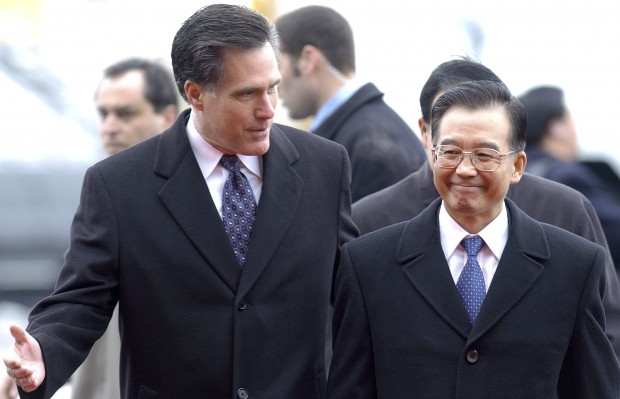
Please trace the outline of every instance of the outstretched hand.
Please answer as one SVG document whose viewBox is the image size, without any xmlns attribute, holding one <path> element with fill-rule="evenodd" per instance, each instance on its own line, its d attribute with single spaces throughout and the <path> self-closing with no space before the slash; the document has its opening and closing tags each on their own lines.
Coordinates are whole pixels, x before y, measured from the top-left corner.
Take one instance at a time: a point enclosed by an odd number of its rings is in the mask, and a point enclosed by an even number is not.
<svg viewBox="0 0 620 399">
<path fill-rule="evenodd" d="M 42 383 L 45 377 L 45 369 L 41 349 L 39 343 L 29 334 L 22 328 L 16 325 L 10 325 L 10 332 L 14 339 L 13 345 L 5 355 L 3 359 L 4 363 L 7 368 L 7 373 L 15 382 L 20 387 L 26 392 L 31 392 L 38 388 Z"/>
</svg>

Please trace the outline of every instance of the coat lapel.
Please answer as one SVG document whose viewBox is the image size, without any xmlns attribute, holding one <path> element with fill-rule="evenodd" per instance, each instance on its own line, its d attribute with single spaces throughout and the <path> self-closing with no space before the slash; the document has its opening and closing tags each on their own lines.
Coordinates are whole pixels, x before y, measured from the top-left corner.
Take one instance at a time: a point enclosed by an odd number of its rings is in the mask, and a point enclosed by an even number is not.
<svg viewBox="0 0 620 399">
<path fill-rule="evenodd" d="M 429 304 L 446 322 L 470 341 L 475 340 L 485 333 L 522 298 L 534 284 L 543 271 L 542 261 L 549 258 L 549 250 L 546 238 L 540 224 L 529 217 L 507 198 L 506 202 L 509 216 L 509 238 L 490 287 L 473 329 L 467 319 L 465 310 L 451 275 L 441 247 L 438 228 L 437 213 L 442 199 L 437 199 L 417 217 L 408 222 L 402 234 L 397 256 L 402 265 L 405 274 L 415 288 Z"/>
<path fill-rule="evenodd" d="M 484 334 L 522 298 L 530 289 L 543 272 L 543 267 L 541 262 L 550 257 L 550 253 L 546 237 L 539 223 L 533 220 L 522 211 L 510 200 L 506 198 L 506 203 L 509 216 L 509 238 L 501 258 L 497 269 L 469 339 L 474 340 Z"/>
<path fill-rule="evenodd" d="M 215 271 L 232 291 L 236 291 L 241 273 L 233 251 L 220 250 L 220 248 L 230 248 L 229 243 L 222 226 L 222 222 L 189 143 L 185 128 L 189 114 L 189 110 L 181 114 L 173 126 L 161 136 L 155 168 L 156 173 L 168 179 L 159 192 L 160 199 L 188 237 L 194 244 Z"/>
<path fill-rule="evenodd" d="M 270 134 L 270 148 L 263 158 L 263 184 L 261 196 L 257 210 L 256 218 L 248 252 L 248 258 L 244 266 L 239 287 L 239 295 L 245 295 L 268 265 L 289 229 L 290 225 L 297 210 L 302 193 L 303 181 L 295 170 L 293 165 L 297 160 L 299 155 L 295 148 L 278 126 L 274 124 Z"/>
<path fill-rule="evenodd" d="M 440 244 L 437 217 L 438 210 L 441 200 L 437 199 L 417 217 L 408 222 L 403 232 L 398 248 L 397 259 L 402 265 L 405 274 L 413 286 L 425 299 L 428 303 L 444 320 L 464 337 L 468 337 L 471 327 L 467 319 L 466 313 L 451 275 Z"/>
</svg>

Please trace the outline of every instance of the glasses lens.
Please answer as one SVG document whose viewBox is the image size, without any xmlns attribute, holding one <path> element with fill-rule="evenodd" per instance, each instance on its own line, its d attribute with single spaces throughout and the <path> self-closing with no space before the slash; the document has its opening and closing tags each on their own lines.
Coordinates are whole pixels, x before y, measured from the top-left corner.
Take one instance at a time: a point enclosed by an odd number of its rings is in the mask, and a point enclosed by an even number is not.
<svg viewBox="0 0 620 399">
<path fill-rule="evenodd" d="M 440 167 L 451 168 L 457 167 L 460 162 L 462 158 L 463 152 L 459 147 L 451 146 L 438 146 L 436 152 L 436 162 Z"/>
<path fill-rule="evenodd" d="M 499 167 L 500 163 L 500 153 L 494 150 L 490 149 L 476 149 L 472 151 L 472 161 L 475 167 L 482 171 L 493 171 Z"/>
</svg>

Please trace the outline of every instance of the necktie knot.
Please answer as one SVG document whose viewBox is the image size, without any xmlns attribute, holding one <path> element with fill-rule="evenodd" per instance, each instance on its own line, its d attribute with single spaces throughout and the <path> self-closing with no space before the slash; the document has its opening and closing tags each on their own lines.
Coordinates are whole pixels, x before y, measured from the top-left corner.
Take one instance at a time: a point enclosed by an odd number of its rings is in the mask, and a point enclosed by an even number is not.
<svg viewBox="0 0 620 399">
<path fill-rule="evenodd" d="M 240 162 L 239 158 L 235 155 L 231 155 L 225 154 L 221 157 L 220 162 L 220 164 L 224 167 L 230 172 L 232 173 L 239 172 L 240 170 Z"/>
<path fill-rule="evenodd" d="M 468 256 L 477 256 L 479 252 L 484 245 L 485 244 L 481 237 L 477 235 L 469 237 L 462 239 L 461 244 L 466 251 Z"/>
</svg>

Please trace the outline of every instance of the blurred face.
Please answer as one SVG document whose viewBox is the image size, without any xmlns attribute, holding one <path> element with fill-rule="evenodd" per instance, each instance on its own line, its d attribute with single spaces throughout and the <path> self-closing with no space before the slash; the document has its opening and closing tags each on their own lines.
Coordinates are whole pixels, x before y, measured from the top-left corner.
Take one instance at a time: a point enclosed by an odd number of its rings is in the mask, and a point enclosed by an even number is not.
<svg viewBox="0 0 620 399">
<path fill-rule="evenodd" d="M 282 76 L 282 81 L 279 88 L 279 93 L 283 106 L 287 108 L 290 118 L 295 119 L 302 119 L 314 115 L 318 109 L 316 98 L 310 85 L 309 78 L 302 73 L 298 64 L 300 63 L 299 59 L 295 58 L 288 54 L 281 52 L 280 69 Z"/>
<path fill-rule="evenodd" d="M 132 70 L 120 76 L 111 78 L 104 78 L 99 85 L 95 100 L 100 119 L 99 128 L 99 134 L 105 153 L 111 155 L 136 144 L 159 133 L 169 126 L 169 120 L 163 115 L 155 112 L 152 105 L 144 96 L 144 77 L 142 71 Z"/>
<path fill-rule="evenodd" d="M 555 135 L 561 138 L 562 144 L 560 147 L 558 157 L 567 161 L 578 161 L 579 150 L 577 134 L 572 114 L 567 110 L 563 118 L 557 121 L 558 127 L 553 127 L 556 129 L 560 129 L 561 134 Z"/>
<path fill-rule="evenodd" d="M 186 90 L 189 99 L 196 112 L 194 122 L 198 131 L 205 140 L 220 151 L 227 154 L 262 155 L 269 149 L 269 136 L 277 100 L 277 87 L 280 82 L 280 75 L 275 54 L 270 43 L 259 49 L 249 50 L 226 49 L 224 53 L 225 69 L 222 81 L 214 93 L 192 83 L 186 83 Z"/>
<path fill-rule="evenodd" d="M 501 210 L 509 185 L 519 181 L 525 166 L 525 153 L 519 152 L 515 155 L 510 155 L 502 159 L 500 166 L 494 171 L 488 172 L 478 171 L 472 164 L 469 154 L 465 154 L 460 164 L 454 169 L 441 168 L 433 162 L 434 182 L 448 212 L 454 220 L 471 233 L 477 233 L 497 216 Z M 473 111 L 455 107 L 445 113 L 440 125 L 437 145 L 454 145 L 467 152 L 477 148 L 489 148 L 503 153 L 511 151 L 509 147 L 509 119 L 504 109 L 484 109 Z"/>
</svg>

